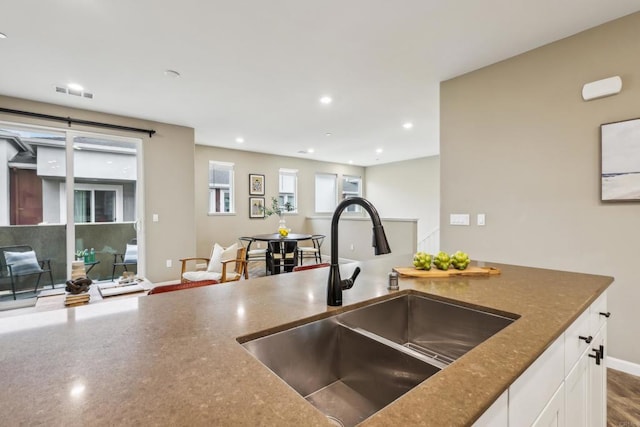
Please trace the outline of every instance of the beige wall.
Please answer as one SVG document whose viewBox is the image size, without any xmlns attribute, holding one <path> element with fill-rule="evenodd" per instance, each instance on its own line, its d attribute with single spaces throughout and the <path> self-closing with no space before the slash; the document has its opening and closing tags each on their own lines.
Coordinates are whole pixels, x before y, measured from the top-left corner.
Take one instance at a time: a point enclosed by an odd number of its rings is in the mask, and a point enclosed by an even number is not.
<svg viewBox="0 0 640 427">
<path fill-rule="evenodd" d="M 269 206 L 271 197 L 278 197 L 279 168 L 298 169 L 298 214 L 286 214 L 287 226 L 294 232 L 311 232 L 306 218 L 314 215 L 315 193 L 315 172 L 336 173 L 339 179 L 344 175 L 360 176 L 365 180 L 365 170 L 361 167 L 330 163 L 297 158 L 280 156 L 200 145 L 196 145 L 195 164 L 195 173 L 197 246 L 195 255 L 209 257 L 214 241 L 226 246 L 233 243 L 241 236 L 277 232 L 279 218 L 275 215 L 265 219 L 249 219 L 249 190 L 248 175 L 252 173 L 265 175 L 265 203 Z M 211 160 L 235 163 L 235 215 L 208 215 L 208 167 Z M 339 184 L 338 192 L 342 191 Z"/>
<path fill-rule="evenodd" d="M 640 45 L 640 12 L 623 18 L 505 61 L 441 83 L 441 244 L 445 250 L 465 249 L 475 259 L 587 272 L 614 276 L 616 280 L 609 293 L 609 309 L 613 314 L 609 321 L 609 355 L 635 363 L 640 363 L 640 346 L 636 343 L 640 332 L 640 289 L 638 285 L 637 262 L 640 251 L 640 203 L 600 203 L 600 167 L 599 126 L 604 123 L 640 117 L 640 57 L 637 53 Z M 582 84 L 619 74 L 624 82 L 622 92 L 616 96 L 585 102 L 581 98 Z M 451 213 L 486 213 L 486 226 L 453 227 L 446 220 Z"/>
<path fill-rule="evenodd" d="M 365 188 L 367 197 L 385 217 L 417 219 L 417 239 L 418 243 L 439 228 L 440 188 L 440 156 L 433 156 L 375 166 L 366 168 L 366 183 Z"/>
<path fill-rule="evenodd" d="M 105 129 L 73 125 L 71 129 L 83 131 L 140 138 L 143 142 L 143 182 L 145 194 L 145 210 L 142 224 L 145 234 L 144 245 L 146 249 L 146 276 L 152 281 L 157 282 L 179 279 L 178 259 L 194 251 L 195 241 L 193 168 L 194 150 L 194 130 L 190 128 L 72 108 L 8 97 L 0 95 L 0 106 L 6 108 L 108 123 L 112 124 L 156 130 L 156 134 L 151 139 L 147 134 L 113 131 Z M 64 123 L 31 119 L 16 115 L 0 113 L 0 121 L 31 124 L 69 129 Z M 166 259 L 173 259 L 173 268 L 166 268 Z M 151 222 L 154 213 L 159 215 L 159 222 Z"/>
</svg>

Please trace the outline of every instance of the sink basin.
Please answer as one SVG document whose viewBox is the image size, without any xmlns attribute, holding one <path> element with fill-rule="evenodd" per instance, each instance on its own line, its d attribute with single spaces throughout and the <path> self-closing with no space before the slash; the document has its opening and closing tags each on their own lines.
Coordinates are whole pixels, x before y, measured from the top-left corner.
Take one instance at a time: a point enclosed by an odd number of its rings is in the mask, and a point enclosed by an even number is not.
<svg viewBox="0 0 640 427">
<path fill-rule="evenodd" d="M 405 295 L 242 343 L 246 349 L 308 401 L 338 425 L 354 426 L 395 400 L 501 329 L 511 323 L 514 319 L 414 295 Z"/>
<path fill-rule="evenodd" d="M 341 323 L 357 328 L 363 329 L 393 342 L 409 348 L 443 363 L 449 364 L 513 322 L 517 316 L 512 318 L 411 294 L 388 300 L 346 313 L 339 316 Z"/>
</svg>

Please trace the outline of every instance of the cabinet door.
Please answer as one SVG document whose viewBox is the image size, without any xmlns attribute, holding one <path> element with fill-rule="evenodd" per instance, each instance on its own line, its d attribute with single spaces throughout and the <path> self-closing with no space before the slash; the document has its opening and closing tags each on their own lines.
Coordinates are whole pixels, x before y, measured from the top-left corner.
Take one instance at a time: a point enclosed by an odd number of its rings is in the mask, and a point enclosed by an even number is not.
<svg viewBox="0 0 640 427">
<path fill-rule="evenodd" d="M 590 366 L 591 360 L 588 356 L 588 350 L 585 350 L 565 380 L 565 405 L 566 409 L 565 418 L 567 426 L 583 427 L 588 425 L 588 418 L 590 409 L 589 398 L 590 376 Z"/>
<path fill-rule="evenodd" d="M 508 427 L 508 391 L 505 391 L 490 407 L 473 425 L 473 427 Z"/>
<path fill-rule="evenodd" d="M 589 358 L 590 398 L 590 419 L 589 425 L 593 426 L 602 427 L 606 426 L 607 410 L 606 400 L 607 390 L 607 373 L 606 364 L 607 358 L 606 351 L 607 347 L 606 342 L 606 322 L 594 339 L 590 348 L 599 350 L 601 345 L 604 353 L 599 365 L 596 364 L 596 359 Z"/>
<path fill-rule="evenodd" d="M 561 427 L 565 426 L 565 397 L 564 382 L 561 385 L 545 407 L 542 412 L 532 425 L 534 427 Z"/>
<path fill-rule="evenodd" d="M 509 417 L 509 426 L 530 426 L 538 417 L 564 380 L 564 336 L 560 336 L 509 388 L 509 403 L 508 407 Z M 564 392 L 561 397 L 564 406 Z"/>
<path fill-rule="evenodd" d="M 571 371 L 581 355 L 589 348 L 590 343 L 586 342 L 592 340 L 592 333 L 590 327 L 590 310 L 588 309 L 581 314 L 565 332 L 565 367 L 564 376 L 568 375 Z"/>
</svg>

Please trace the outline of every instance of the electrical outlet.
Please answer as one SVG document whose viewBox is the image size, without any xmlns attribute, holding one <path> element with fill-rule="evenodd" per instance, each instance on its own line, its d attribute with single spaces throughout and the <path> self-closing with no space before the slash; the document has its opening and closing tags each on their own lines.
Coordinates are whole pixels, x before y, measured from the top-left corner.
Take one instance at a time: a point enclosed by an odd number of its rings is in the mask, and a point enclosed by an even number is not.
<svg viewBox="0 0 640 427">
<path fill-rule="evenodd" d="M 166 260 L 166 266 L 167 268 L 171 268 L 172 266 L 172 261 L 173 260 L 170 259 Z"/>
<path fill-rule="evenodd" d="M 351 245 L 350 243 L 350 250 L 352 251 L 356 250 L 355 249 L 353 242 Z"/>
<path fill-rule="evenodd" d="M 153 222 L 159 222 L 159 215 L 157 214 L 153 214 L 152 219 Z"/>
</svg>

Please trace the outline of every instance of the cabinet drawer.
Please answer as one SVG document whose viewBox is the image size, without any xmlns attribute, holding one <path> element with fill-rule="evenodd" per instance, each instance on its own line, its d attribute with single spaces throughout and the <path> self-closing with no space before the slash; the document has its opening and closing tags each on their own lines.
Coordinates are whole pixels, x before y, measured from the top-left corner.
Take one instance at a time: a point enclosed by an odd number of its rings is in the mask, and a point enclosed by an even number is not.
<svg viewBox="0 0 640 427">
<path fill-rule="evenodd" d="M 595 336 L 598 332 L 602 326 L 607 320 L 606 316 L 599 314 L 602 313 L 607 313 L 607 293 L 605 292 L 599 296 L 590 307 L 590 325 L 591 335 Z"/>
<path fill-rule="evenodd" d="M 579 338 L 582 337 L 588 339 L 594 335 L 591 334 L 590 321 L 590 309 L 585 310 L 565 332 L 564 336 L 565 342 L 564 375 L 568 375 L 572 368 L 589 345 L 585 339 Z"/>
</svg>

